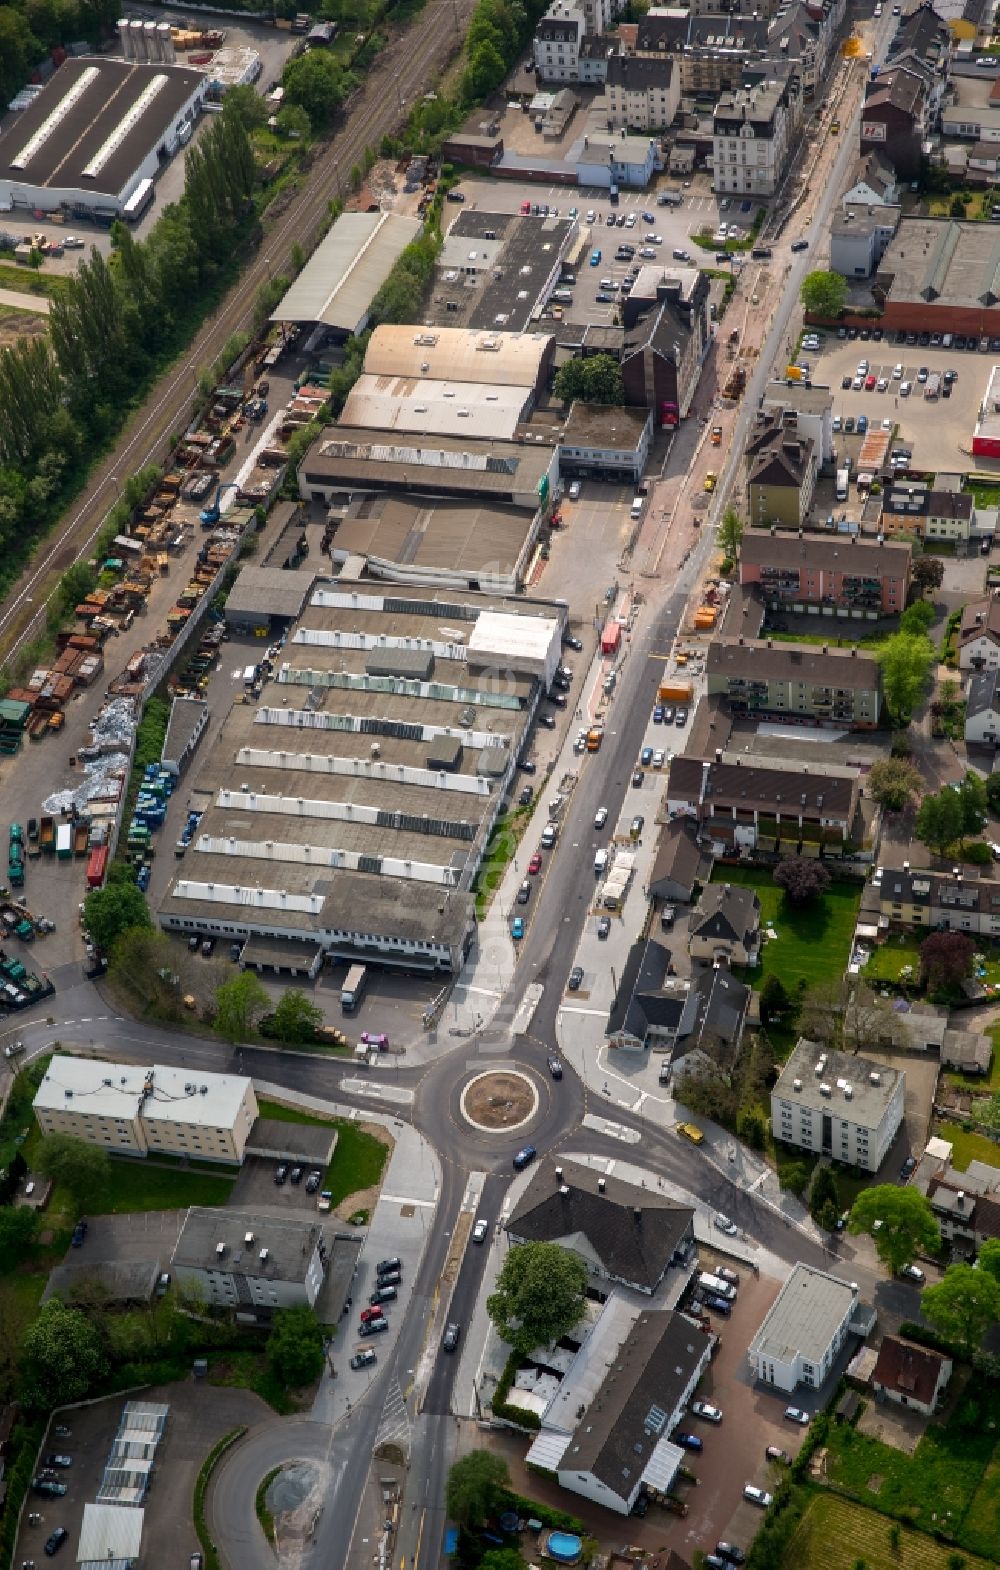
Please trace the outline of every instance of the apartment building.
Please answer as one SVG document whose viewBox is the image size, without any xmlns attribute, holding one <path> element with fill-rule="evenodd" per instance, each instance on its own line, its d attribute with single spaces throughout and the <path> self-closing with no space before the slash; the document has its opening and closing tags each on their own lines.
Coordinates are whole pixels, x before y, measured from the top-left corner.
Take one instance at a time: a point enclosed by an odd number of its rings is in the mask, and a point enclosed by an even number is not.
<svg viewBox="0 0 1000 1570">
<path fill-rule="evenodd" d="M 908 542 L 881 542 L 831 535 L 768 529 L 748 529 L 740 547 L 740 585 L 758 585 L 768 605 L 798 609 L 817 605 L 828 614 L 863 619 L 898 614 L 905 608 L 910 578 L 912 549 Z"/>
<path fill-rule="evenodd" d="M 143 1156 L 161 1154 L 239 1165 L 258 1111 L 252 1079 L 242 1076 L 189 1070 L 159 1065 L 150 1068 L 57 1054 L 52 1058 L 34 1100 L 35 1114 L 43 1134 L 65 1134 L 119 1154 Z"/>
<path fill-rule="evenodd" d="M 881 673 L 877 660 L 854 647 L 845 649 L 767 641 L 758 642 L 739 636 L 714 638 L 709 645 L 706 664 L 707 694 L 727 697 L 732 712 L 767 719 L 794 717 L 843 728 L 869 730 L 877 727 L 881 709 Z"/>
<path fill-rule="evenodd" d="M 847 278 L 866 278 L 875 273 L 899 226 L 901 215 L 900 206 L 878 203 L 868 205 L 853 203 L 844 207 L 840 214 L 834 216 L 831 226 L 830 267 Z"/>
<path fill-rule="evenodd" d="M 904 1072 L 855 1055 L 828 1049 L 802 1037 L 787 1060 L 771 1094 L 772 1132 L 776 1141 L 873 1173 L 879 1170 L 903 1121 L 906 1078 Z"/>
<path fill-rule="evenodd" d="M 949 541 L 967 544 L 976 531 L 976 513 L 973 496 L 967 492 L 932 489 L 896 479 L 883 493 L 879 533 L 891 538 L 904 534 L 932 541 Z"/>
<path fill-rule="evenodd" d="M 609 25 L 622 9 L 621 0 L 554 0 L 536 27 L 532 48 L 537 77 L 546 82 L 604 81 L 608 56 L 617 48 L 616 40 L 608 35 Z"/>
<path fill-rule="evenodd" d="M 928 100 L 924 79 L 912 70 L 901 66 L 881 72 L 868 86 L 862 111 L 860 138 L 860 153 L 878 152 L 884 156 L 900 180 L 910 181 L 919 175 L 922 153 L 922 144 L 927 130 Z"/>
<path fill-rule="evenodd" d="M 990 596 L 966 604 L 963 609 L 957 637 L 959 665 L 962 670 L 981 670 L 996 669 L 1000 664 L 1000 599 Z"/>
<path fill-rule="evenodd" d="M 625 339 L 622 354 L 622 368 L 627 405 L 651 408 L 656 426 L 674 425 L 688 413 L 699 382 L 703 360 L 711 341 L 709 309 L 709 281 L 703 269 L 653 264 L 643 267 L 623 308 Z"/>
<path fill-rule="evenodd" d="M 820 465 L 833 462 L 835 451 L 833 436 L 833 397 L 829 387 L 784 380 L 775 380 L 767 384 L 761 407 L 765 414 L 781 414 L 785 419 L 786 427 L 812 441 Z"/>
<path fill-rule="evenodd" d="M 1000 883 L 989 879 L 975 879 L 958 872 L 949 874 L 911 868 L 906 864 L 901 870 L 885 869 L 878 889 L 880 913 L 891 925 L 931 929 L 942 928 L 961 931 L 993 940 L 1000 938 Z"/>
<path fill-rule="evenodd" d="M 702 835 L 726 849 L 760 849 L 784 855 L 800 853 L 839 855 L 857 839 L 860 831 L 860 787 L 858 770 L 826 766 L 819 772 L 797 763 L 772 759 L 760 764 L 739 753 L 724 752 L 712 760 L 684 755 L 671 761 L 666 794 L 668 815 L 694 818 Z"/>
<path fill-rule="evenodd" d="M 186 1214 L 171 1259 L 171 1269 L 178 1283 L 202 1296 L 207 1305 L 231 1310 L 239 1321 L 267 1324 L 278 1309 L 314 1305 L 324 1280 L 328 1255 L 321 1225 L 306 1216 L 257 1216 L 249 1212 L 226 1208 L 191 1207 Z"/>
<path fill-rule="evenodd" d="M 647 58 L 631 55 L 615 54 L 607 61 L 605 93 L 609 128 L 647 132 L 665 129 L 674 119 L 680 102 L 680 79 L 671 59 Z"/>
<path fill-rule="evenodd" d="M 713 189 L 720 194 L 734 194 L 751 197 L 772 197 L 777 190 L 788 164 L 793 120 L 789 83 L 766 81 L 723 94 L 716 105 L 713 117 Z"/>
<path fill-rule="evenodd" d="M 857 1287 L 818 1269 L 800 1263 L 795 1265 L 748 1348 L 748 1363 L 754 1379 L 790 1395 L 801 1383 L 813 1389 L 819 1389 L 832 1370 L 859 1310 Z"/>
<path fill-rule="evenodd" d="M 799 429 L 797 414 L 793 410 L 771 411 L 758 410 L 746 443 L 748 514 L 751 523 L 757 527 L 777 526 L 798 529 L 807 519 L 814 495 L 819 466 L 819 452 L 812 438 Z"/>
</svg>

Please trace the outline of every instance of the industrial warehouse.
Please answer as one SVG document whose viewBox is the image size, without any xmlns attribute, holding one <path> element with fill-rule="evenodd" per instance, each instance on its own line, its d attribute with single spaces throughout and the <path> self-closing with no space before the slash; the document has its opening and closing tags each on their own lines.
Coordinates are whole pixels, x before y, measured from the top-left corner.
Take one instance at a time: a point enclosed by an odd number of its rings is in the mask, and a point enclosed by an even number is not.
<svg viewBox="0 0 1000 1570">
<path fill-rule="evenodd" d="M 520 751 L 540 698 L 559 666 L 565 607 L 401 591 L 339 581 L 318 584 L 280 652 L 264 664 L 265 687 L 258 704 L 234 704 L 194 783 L 194 799 L 205 809 L 185 861 L 160 901 L 159 920 L 170 931 L 293 941 L 306 959 L 361 959 L 383 965 L 452 973 L 460 969 L 476 930 L 472 885 L 498 812 L 513 788 Z"/>
<path fill-rule="evenodd" d="M 159 169 L 188 136 L 210 87 L 203 72 L 163 60 L 152 62 L 83 56 L 67 59 L 23 112 L 7 117 L 0 138 L 0 205 L 42 213 L 63 211 L 68 216 L 106 221 L 136 216 L 137 200 L 152 198 L 152 183 Z"/>
<path fill-rule="evenodd" d="M 385 212 L 341 214 L 272 314 L 272 322 L 302 326 L 325 326 L 335 338 L 362 333 L 368 320 L 371 303 L 406 246 L 420 234 L 422 225 L 418 218 Z"/>
</svg>

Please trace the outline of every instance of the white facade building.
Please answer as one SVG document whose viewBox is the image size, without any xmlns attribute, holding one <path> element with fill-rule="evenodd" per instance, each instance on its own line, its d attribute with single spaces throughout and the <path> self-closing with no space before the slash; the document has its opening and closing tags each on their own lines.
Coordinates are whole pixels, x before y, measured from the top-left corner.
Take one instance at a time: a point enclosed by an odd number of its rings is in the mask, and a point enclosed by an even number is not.
<svg viewBox="0 0 1000 1570">
<path fill-rule="evenodd" d="M 63 1134 L 95 1144 L 112 1152 L 142 1156 L 155 1152 L 239 1165 L 258 1110 L 252 1079 L 247 1077 L 195 1071 L 159 1065 L 149 1068 L 57 1054 L 52 1059 L 34 1100 L 35 1115 L 44 1134 Z"/>
<path fill-rule="evenodd" d="M 827 1273 L 800 1263 L 795 1266 L 750 1344 L 747 1356 L 752 1377 L 789 1395 L 801 1384 L 818 1390 L 829 1375 L 849 1333 L 858 1308 L 857 1287 Z"/>
<path fill-rule="evenodd" d="M 792 125 L 788 85 L 769 81 L 721 95 L 713 119 L 713 189 L 722 194 L 734 193 L 752 197 L 769 197 L 775 194 L 788 163 Z"/>
<path fill-rule="evenodd" d="M 625 128 L 635 131 L 657 131 L 668 127 L 674 119 L 680 102 L 680 75 L 670 58 L 641 57 L 632 55 L 613 55 L 607 60 L 606 81 L 606 99 L 609 128 Z"/>
<path fill-rule="evenodd" d="M 201 1294 L 208 1305 L 234 1310 L 238 1319 L 266 1322 L 276 1309 L 315 1304 L 324 1279 L 327 1255 L 321 1225 L 308 1218 L 268 1216 L 259 1218 L 239 1210 L 193 1207 L 187 1211 L 170 1263 L 177 1282 Z"/>
<path fill-rule="evenodd" d="M 773 1089 L 771 1099 L 773 1136 L 784 1144 L 809 1150 L 838 1162 L 877 1173 L 901 1124 L 904 1110 L 905 1073 L 860 1057 L 827 1049 L 803 1038 L 798 1042 Z"/>
</svg>

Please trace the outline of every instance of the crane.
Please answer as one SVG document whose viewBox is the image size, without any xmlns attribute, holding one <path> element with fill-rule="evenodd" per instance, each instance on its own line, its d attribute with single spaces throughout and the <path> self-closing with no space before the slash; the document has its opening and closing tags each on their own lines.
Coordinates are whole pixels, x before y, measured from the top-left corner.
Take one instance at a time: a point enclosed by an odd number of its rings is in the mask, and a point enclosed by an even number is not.
<svg viewBox="0 0 1000 1570">
<path fill-rule="evenodd" d="M 208 527 L 218 523 L 220 519 L 220 503 L 223 493 L 230 490 L 239 488 L 238 482 L 228 482 L 224 484 L 218 484 L 213 498 L 200 514 L 200 521 L 203 526 Z"/>
</svg>

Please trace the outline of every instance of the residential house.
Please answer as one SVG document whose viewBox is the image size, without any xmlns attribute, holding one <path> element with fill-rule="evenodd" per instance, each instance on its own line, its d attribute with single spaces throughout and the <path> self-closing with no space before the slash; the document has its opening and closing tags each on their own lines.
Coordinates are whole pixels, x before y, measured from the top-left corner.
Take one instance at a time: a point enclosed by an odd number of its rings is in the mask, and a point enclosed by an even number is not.
<svg viewBox="0 0 1000 1570">
<path fill-rule="evenodd" d="M 649 409 L 585 404 L 577 400 L 572 406 L 560 439 L 560 471 L 564 476 L 589 475 L 638 483 L 645 470 L 653 434 L 653 416 Z"/>
<path fill-rule="evenodd" d="M 883 492 L 879 532 L 888 539 L 904 534 L 932 542 L 949 541 L 966 544 L 976 531 L 976 511 L 972 495 L 964 491 L 934 489 L 911 483 L 904 479 L 895 479 Z"/>
<path fill-rule="evenodd" d="M 649 1048 L 666 1052 L 675 1068 L 731 1060 L 741 1040 L 750 1000 L 750 989 L 721 967 L 697 972 L 690 980 L 673 975 L 669 951 L 654 939 L 636 941 L 629 954 L 608 1019 L 607 1036 L 611 1047 L 635 1052 Z"/>
<path fill-rule="evenodd" d="M 976 1031 L 958 1028 L 947 1028 L 943 1036 L 940 1051 L 941 1066 L 971 1076 L 988 1076 L 991 1070 L 993 1046 L 990 1036 Z"/>
<path fill-rule="evenodd" d="M 674 120 L 680 101 L 680 79 L 670 59 L 615 54 L 607 62 L 605 95 L 609 128 L 647 132 L 665 129 Z"/>
<path fill-rule="evenodd" d="M 623 310 L 626 335 L 621 359 L 627 406 L 651 408 L 656 426 L 672 425 L 687 415 L 698 386 L 703 361 L 711 340 L 708 303 L 709 281 L 702 269 L 650 266 L 642 268 Z"/>
<path fill-rule="evenodd" d="M 742 84 L 744 68 L 749 61 L 763 59 L 768 52 L 769 22 L 765 15 L 741 15 L 719 10 L 718 4 L 710 13 L 700 14 L 694 10 L 652 9 L 637 21 L 634 51 L 640 55 L 656 57 L 671 56 L 679 79 L 680 91 L 683 97 L 705 96 L 715 98 L 722 92 L 737 90 Z"/>
<path fill-rule="evenodd" d="M 855 171 L 854 183 L 843 196 L 842 204 L 845 209 L 857 206 L 864 207 L 896 204 L 899 191 L 899 186 L 893 167 L 886 156 L 879 150 L 873 150 L 860 157 Z"/>
<path fill-rule="evenodd" d="M 860 835 L 860 786 L 858 770 L 827 765 L 817 771 L 792 760 L 749 761 L 744 754 L 724 752 L 713 760 L 685 755 L 671 761 L 665 800 L 670 813 L 695 818 L 702 834 L 726 849 L 758 849 L 788 855 L 799 853 L 841 855 Z"/>
<path fill-rule="evenodd" d="M 887 68 L 903 65 L 922 74 L 931 91 L 930 109 L 932 117 L 946 88 L 954 85 L 948 70 L 954 47 L 950 30 L 931 4 L 926 1 L 907 13 L 898 26 L 890 42 L 886 62 Z"/>
<path fill-rule="evenodd" d="M 923 78 L 912 70 L 900 67 L 885 70 L 868 85 L 862 110 L 860 141 L 860 153 L 878 152 L 887 160 L 900 180 L 910 181 L 919 176 L 927 118 L 927 95 Z"/>
<path fill-rule="evenodd" d="M 743 586 L 758 584 L 769 605 L 797 609 L 819 604 L 828 614 L 849 615 L 857 619 L 899 614 L 905 608 L 910 578 L 912 549 L 908 542 L 879 542 L 833 535 L 771 530 L 751 529 L 744 534 L 740 549 L 740 582 Z"/>
<path fill-rule="evenodd" d="M 848 204 L 832 219 L 830 263 L 832 269 L 849 278 L 870 277 L 876 271 L 898 228 L 902 209 L 894 204 Z"/>
<path fill-rule="evenodd" d="M 751 523 L 759 527 L 775 524 L 787 528 L 799 528 L 807 519 L 814 495 L 819 465 L 819 454 L 812 439 L 799 431 L 795 411 L 788 410 L 771 414 L 761 409 L 748 436 L 745 449 L 747 467 L 748 513 Z"/>
<path fill-rule="evenodd" d="M 607 189 L 612 185 L 644 189 L 657 171 L 665 167 L 661 143 L 654 137 L 591 130 L 574 145 L 572 156 L 578 184 Z"/>
<path fill-rule="evenodd" d="M 942 1353 L 893 1335 L 883 1337 L 871 1381 L 872 1392 L 878 1402 L 891 1402 L 930 1417 L 938 1410 L 953 1369 L 953 1360 Z"/>
<path fill-rule="evenodd" d="M 856 1286 L 808 1265 L 796 1263 L 750 1344 L 747 1358 L 753 1378 L 789 1395 L 801 1384 L 819 1390 L 833 1369 L 841 1349 L 863 1313 Z"/>
<path fill-rule="evenodd" d="M 698 844 L 696 825 L 689 819 L 675 819 L 660 828 L 655 855 L 648 882 L 650 898 L 661 904 L 683 903 L 687 904 L 692 901 L 696 885 L 708 875 L 707 859 Z"/>
<path fill-rule="evenodd" d="M 880 913 L 892 926 L 957 930 L 993 940 L 1000 940 L 1000 883 L 986 878 L 972 878 L 959 871 L 949 874 L 911 868 L 906 863 L 901 870 L 885 868 L 878 891 Z"/>
<path fill-rule="evenodd" d="M 948 1168 L 947 1177 L 932 1177 L 927 1187 L 927 1197 L 943 1238 L 956 1253 L 973 1258 L 984 1242 L 1000 1238 L 1000 1189 L 996 1184 L 996 1168 L 988 1168 L 994 1178 L 986 1180 Z"/>
<path fill-rule="evenodd" d="M 246 1211 L 195 1206 L 187 1210 L 171 1259 L 171 1270 L 180 1287 L 195 1290 L 208 1306 L 231 1309 L 240 1321 L 269 1323 L 277 1309 L 315 1304 L 325 1277 L 327 1254 L 322 1227 L 307 1216 L 259 1215 Z"/>
<path fill-rule="evenodd" d="M 586 23 L 582 10 L 561 0 L 557 0 L 537 25 L 533 43 L 533 55 L 538 79 L 545 82 L 574 82 L 579 80 L 579 58 L 580 46 L 586 32 Z"/>
<path fill-rule="evenodd" d="M 626 1518 L 647 1488 L 668 1493 L 686 1452 L 670 1439 L 710 1358 L 716 1340 L 682 1313 L 641 1312 L 617 1346 L 598 1345 L 591 1354 L 590 1343 L 599 1343 L 599 1325 L 576 1357 L 587 1364 L 582 1380 L 572 1367 L 541 1417 L 540 1432 L 525 1456 L 527 1464 L 555 1474 L 560 1486 Z M 572 1384 L 573 1391 L 561 1396 L 562 1387 Z M 613 1317 L 610 1304 L 601 1319 Z"/>
<path fill-rule="evenodd" d="M 964 606 L 957 636 L 959 667 L 963 670 L 992 670 L 1000 666 L 1000 598 L 990 597 L 971 601 Z"/>
<path fill-rule="evenodd" d="M 726 883 L 712 883 L 704 889 L 696 909 L 691 914 L 688 927 L 688 951 L 692 960 L 714 964 L 721 961 L 728 965 L 757 965 L 760 951 L 760 899 L 752 888 Z"/>
<path fill-rule="evenodd" d="M 771 1093 L 772 1131 L 776 1141 L 873 1173 L 879 1170 L 903 1121 L 906 1074 L 899 1070 L 850 1054 L 823 1048 L 802 1037 L 787 1060 Z"/>
<path fill-rule="evenodd" d="M 590 1295 L 604 1301 L 615 1284 L 652 1297 L 663 1283 L 671 1266 L 684 1262 L 694 1248 L 693 1210 L 657 1193 L 568 1158 L 543 1158 L 508 1220 L 506 1230 L 512 1244 L 555 1243 L 577 1256 L 587 1268 Z"/>
<path fill-rule="evenodd" d="M 967 686 L 964 730 L 966 743 L 997 747 L 1000 742 L 1000 667 L 994 666 L 989 669 L 976 671 L 971 674 Z"/>
<path fill-rule="evenodd" d="M 995 9 L 994 0 L 933 0 L 934 12 L 947 25 L 955 45 L 963 43 L 974 45 L 980 41 L 985 44 L 990 41 L 992 30 L 992 20 Z"/>
<path fill-rule="evenodd" d="M 773 197 L 781 182 L 791 153 L 791 136 L 795 115 L 792 104 L 792 91 L 787 83 L 768 81 L 720 95 L 713 116 L 713 189 L 719 193 L 761 198 Z"/>
<path fill-rule="evenodd" d="M 823 645 L 797 645 L 776 641 L 755 642 L 741 637 L 716 636 L 708 646 L 706 663 L 707 693 L 727 696 L 732 712 L 763 718 L 798 716 L 844 728 L 873 729 L 879 724 L 882 682 L 878 660 L 855 647 L 839 649 Z"/>
<path fill-rule="evenodd" d="M 252 1079 L 246 1076 L 185 1070 L 163 1065 L 145 1067 L 56 1053 L 51 1059 L 34 1099 L 34 1110 L 42 1134 L 63 1134 L 120 1154 L 142 1157 L 162 1155 L 237 1165 L 242 1164 L 245 1148 L 258 1112 Z"/>
<path fill-rule="evenodd" d="M 829 388 L 821 385 L 807 385 L 805 381 L 793 382 L 783 380 L 768 382 L 761 407 L 766 415 L 794 413 L 795 429 L 799 435 L 812 441 L 820 466 L 833 461 L 835 451 L 833 437 L 833 398 Z"/>
</svg>

